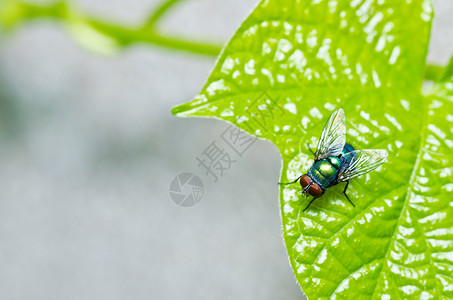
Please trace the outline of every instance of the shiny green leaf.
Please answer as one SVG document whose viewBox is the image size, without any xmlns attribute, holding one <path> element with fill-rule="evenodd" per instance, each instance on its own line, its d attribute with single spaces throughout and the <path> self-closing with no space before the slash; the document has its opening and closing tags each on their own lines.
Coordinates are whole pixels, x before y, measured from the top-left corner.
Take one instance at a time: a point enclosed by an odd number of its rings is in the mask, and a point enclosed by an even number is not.
<svg viewBox="0 0 453 300">
<path fill-rule="evenodd" d="M 453 204 L 452 200 L 453 144 L 453 81 L 435 84 L 430 95 L 423 97 L 421 90 L 432 16 L 431 2 L 426 0 L 263 0 L 241 26 L 223 51 L 206 85 L 192 102 L 175 107 L 172 111 L 179 116 L 215 117 L 233 123 L 252 134 L 272 141 L 280 150 L 283 162 L 281 181 L 288 182 L 307 172 L 313 160 L 307 142 L 314 148 L 329 115 L 336 109 L 344 108 L 347 119 L 347 141 L 357 149 L 387 149 L 390 154 L 388 162 L 379 169 L 351 181 L 348 194 L 357 207 L 352 207 L 343 196 L 343 184 L 331 188 L 304 213 L 308 200 L 301 195 L 301 187 L 296 184 L 281 187 L 280 198 L 284 238 L 291 265 L 297 279 L 309 299 L 440 299 L 453 298 Z"/>
</svg>

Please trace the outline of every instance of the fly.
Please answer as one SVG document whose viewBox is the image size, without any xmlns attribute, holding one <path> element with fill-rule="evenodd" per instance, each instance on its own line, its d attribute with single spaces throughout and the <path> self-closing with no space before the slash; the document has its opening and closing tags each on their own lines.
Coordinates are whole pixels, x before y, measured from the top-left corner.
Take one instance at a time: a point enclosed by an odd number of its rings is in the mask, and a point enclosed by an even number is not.
<svg viewBox="0 0 453 300">
<path fill-rule="evenodd" d="M 322 196 L 326 190 L 339 183 L 346 182 L 346 184 L 343 192 L 349 202 L 355 207 L 353 203 L 349 198 L 346 193 L 349 184 L 349 180 L 374 170 L 387 160 L 388 154 L 386 150 L 373 149 L 361 150 L 355 150 L 351 145 L 346 143 L 346 119 L 343 109 L 338 109 L 331 115 L 322 132 L 316 151 L 313 165 L 310 169 L 307 174 L 302 175 L 293 182 L 280 184 L 292 184 L 299 181 L 302 187 L 305 198 L 310 194 L 313 198 L 303 212 L 307 210 L 314 200 Z"/>
</svg>

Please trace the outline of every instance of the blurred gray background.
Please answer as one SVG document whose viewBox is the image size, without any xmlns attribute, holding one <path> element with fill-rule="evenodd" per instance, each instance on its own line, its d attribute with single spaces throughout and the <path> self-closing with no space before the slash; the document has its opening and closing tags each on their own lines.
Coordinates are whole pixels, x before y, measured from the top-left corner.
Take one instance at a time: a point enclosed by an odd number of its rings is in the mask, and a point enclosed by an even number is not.
<svg viewBox="0 0 453 300">
<path fill-rule="evenodd" d="M 216 59 L 137 44 L 116 57 L 104 57 L 88 52 L 75 44 L 63 28 L 50 20 L 26 25 L 1 41 L 0 50 L 0 299 L 303 299 L 287 259 L 281 232 L 277 185 L 280 169 L 280 155 L 270 142 L 259 141 L 215 184 L 197 166 L 196 157 L 228 127 L 223 122 L 207 119 L 180 119 L 169 114 L 172 106 L 190 100 L 203 86 Z M 164 31 L 221 43 L 226 42 L 255 5 L 255 0 L 189 0 L 175 8 L 161 24 Z M 159 0 L 76 0 L 75 4 L 85 12 L 117 22 L 140 24 Z M 451 0 L 436 0 L 436 13 L 428 61 L 445 65 L 453 51 L 453 4 Z M 205 194 L 200 203 L 193 208 L 180 208 L 169 199 L 169 183 L 180 172 L 197 172 L 205 184 Z"/>
</svg>

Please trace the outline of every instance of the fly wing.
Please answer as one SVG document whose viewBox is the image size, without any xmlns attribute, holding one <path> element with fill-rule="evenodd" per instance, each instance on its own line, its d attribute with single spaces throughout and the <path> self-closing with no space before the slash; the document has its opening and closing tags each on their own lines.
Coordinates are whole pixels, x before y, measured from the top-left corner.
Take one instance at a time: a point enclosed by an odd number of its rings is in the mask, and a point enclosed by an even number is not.
<svg viewBox="0 0 453 300">
<path fill-rule="evenodd" d="M 315 161 L 323 159 L 330 156 L 338 156 L 343 149 L 344 145 L 346 141 L 346 122 L 345 115 L 343 109 L 339 109 L 332 113 L 322 132 L 321 137 L 318 144 L 317 149 L 315 156 Z"/>
<path fill-rule="evenodd" d="M 388 156 L 388 152 L 386 150 L 368 149 L 366 150 L 356 150 L 349 153 L 345 155 L 345 161 L 350 160 L 350 163 L 340 170 L 338 177 L 337 182 L 343 182 L 362 175 L 371 171 L 375 169 L 385 162 L 386 162 Z"/>
</svg>

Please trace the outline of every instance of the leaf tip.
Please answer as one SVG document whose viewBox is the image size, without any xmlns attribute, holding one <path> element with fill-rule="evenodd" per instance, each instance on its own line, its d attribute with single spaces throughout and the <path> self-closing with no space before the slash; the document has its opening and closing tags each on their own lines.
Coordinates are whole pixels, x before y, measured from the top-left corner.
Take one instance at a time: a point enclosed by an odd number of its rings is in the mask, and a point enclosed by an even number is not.
<svg viewBox="0 0 453 300">
<path fill-rule="evenodd" d="M 180 104 L 173 107 L 172 106 L 171 113 L 174 115 L 178 117 L 186 117 L 190 115 L 187 113 L 189 109 L 187 106 L 188 106 L 185 102 L 184 104 Z"/>
<path fill-rule="evenodd" d="M 171 113 L 176 116 L 180 116 L 179 115 L 181 112 L 181 105 L 177 105 L 171 108 Z"/>
</svg>

